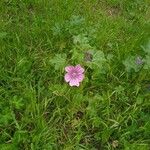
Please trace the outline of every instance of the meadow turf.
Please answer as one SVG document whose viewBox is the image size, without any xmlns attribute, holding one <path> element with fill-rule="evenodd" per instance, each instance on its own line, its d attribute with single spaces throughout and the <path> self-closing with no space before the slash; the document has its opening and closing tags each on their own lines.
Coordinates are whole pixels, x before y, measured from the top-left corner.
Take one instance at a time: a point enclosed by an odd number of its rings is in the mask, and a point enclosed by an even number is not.
<svg viewBox="0 0 150 150">
<path fill-rule="evenodd" d="M 0 0 L 0 150 L 116 150 L 148 150 L 150 146 L 150 0 Z M 85 69 L 85 78 L 79 87 L 70 87 L 64 80 L 65 71 L 64 68 L 68 65 L 76 65 L 79 64 Z"/>
</svg>

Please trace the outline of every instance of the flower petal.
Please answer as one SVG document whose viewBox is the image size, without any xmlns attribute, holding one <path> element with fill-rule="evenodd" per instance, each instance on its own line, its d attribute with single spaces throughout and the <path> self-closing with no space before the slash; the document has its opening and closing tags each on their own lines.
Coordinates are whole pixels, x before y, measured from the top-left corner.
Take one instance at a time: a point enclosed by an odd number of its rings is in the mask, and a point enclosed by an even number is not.
<svg viewBox="0 0 150 150">
<path fill-rule="evenodd" d="M 72 86 L 79 86 L 79 84 L 78 80 L 74 79 L 72 79 L 71 81 L 70 79 L 69 85 Z"/>
<path fill-rule="evenodd" d="M 75 68 L 79 73 L 83 73 L 85 71 L 84 68 L 83 69 L 80 65 L 76 65 Z"/>
<path fill-rule="evenodd" d="M 74 66 L 67 66 L 66 68 L 65 66 L 65 71 L 68 72 L 72 71 L 74 68 Z"/>
<path fill-rule="evenodd" d="M 78 82 L 81 82 L 84 78 L 84 74 L 79 74 L 77 78 Z"/>
<path fill-rule="evenodd" d="M 65 77 L 64 78 L 66 82 L 69 82 L 71 79 L 71 77 L 69 73 L 65 74 Z"/>
</svg>

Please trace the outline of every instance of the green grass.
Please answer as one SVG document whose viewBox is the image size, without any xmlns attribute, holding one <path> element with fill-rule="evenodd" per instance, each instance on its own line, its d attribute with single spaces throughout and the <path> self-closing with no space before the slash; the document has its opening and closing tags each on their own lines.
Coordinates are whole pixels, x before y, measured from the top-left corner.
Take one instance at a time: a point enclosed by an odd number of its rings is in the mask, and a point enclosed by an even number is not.
<svg viewBox="0 0 150 150">
<path fill-rule="evenodd" d="M 148 150 L 150 146 L 150 18 L 150 4 L 149 0 L 84 0 L 5 0 L 1 0 L 0 3 L 0 149 L 3 150 L 91 150 Z M 64 80 L 65 66 L 80 64 L 86 69 L 84 80 L 79 87 L 70 87 Z M 85 53 L 90 53 L 93 61 L 85 62 Z M 135 63 L 137 57 L 142 58 L 142 64 Z"/>
</svg>

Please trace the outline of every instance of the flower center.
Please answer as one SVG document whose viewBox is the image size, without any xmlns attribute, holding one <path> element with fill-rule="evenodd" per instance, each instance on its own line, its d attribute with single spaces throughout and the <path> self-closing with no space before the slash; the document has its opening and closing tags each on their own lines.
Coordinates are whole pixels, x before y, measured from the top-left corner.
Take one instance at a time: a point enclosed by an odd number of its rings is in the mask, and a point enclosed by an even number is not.
<svg viewBox="0 0 150 150">
<path fill-rule="evenodd" d="M 77 74 L 76 72 L 73 72 L 72 75 L 73 78 L 76 78 Z"/>
</svg>

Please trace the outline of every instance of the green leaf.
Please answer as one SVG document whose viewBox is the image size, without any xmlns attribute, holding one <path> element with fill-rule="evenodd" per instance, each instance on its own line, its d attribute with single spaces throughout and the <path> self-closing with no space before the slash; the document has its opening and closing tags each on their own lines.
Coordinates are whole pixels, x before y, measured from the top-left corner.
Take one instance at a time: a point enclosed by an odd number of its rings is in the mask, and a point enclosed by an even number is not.
<svg viewBox="0 0 150 150">
<path fill-rule="evenodd" d="M 4 38 L 8 35 L 7 34 L 6 32 L 0 32 L 0 38 Z"/>
<path fill-rule="evenodd" d="M 3 109 L 0 115 L 0 125 L 7 125 L 11 122 L 13 118 L 12 117 L 11 110 L 8 108 L 4 108 L 6 109 Z"/>
<path fill-rule="evenodd" d="M 124 91 L 124 86 L 123 88 L 120 84 L 119 86 L 115 87 L 115 92 L 119 94 L 123 93 Z"/>
<path fill-rule="evenodd" d="M 138 72 L 141 67 L 141 65 L 136 64 L 136 61 L 135 56 L 129 56 L 126 58 L 127 59 L 123 61 L 123 63 L 127 72 L 131 72 L 129 71 L 134 70 L 136 72 Z"/>
<path fill-rule="evenodd" d="M 93 55 L 93 63 L 100 67 L 101 68 L 103 64 L 106 60 L 103 52 L 102 51 L 98 51 L 94 53 L 96 54 Z"/>
<path fill-rule="evenodd" d="M 145 59 L 144 60 L 145 64 L 144 65 L 144 69 L 150 69 L 150 55 L 146 55 Z"/>
<path fill-rule="evenodd" d="M 25 142 L 26 140 L 26 143 L 29 139 L 28 140 L 28 135 L 27 131 L 19 130 L 15 132 L 13 138 L 13 143 L 17 145 L 19 143 Z"/>
<path fill-rule="evenodd" d="M 74 26 L 75 25 L 80 25 L 84 23 L 85 19 L 83 17 L 79 16 L 76 16 L 74 14 L 70 20 L 70 25 Z"/>
<path fill-rule="evenodd" d="M 62 69 L 65 67 L 66 63 L 66 58 L 67 58 L 66 54 L 56 54 L 54 58 L 51 60 L 50 59 L 50 64 L 51 62 L 54 66 L 56 71 L 57 70 Z"/>
<path fill-rule="evenodd" d="M 150 54 L 150 39 L 147 44 L 145 45 L 147 46 L 141 46 L 144 51 L 149 54 Z"/>
<path fill-rule="evenodd" d="M 57 23 L 56 23 L 54 27 L 52 29 L 54 37 L 55 36 L 60 35 L 62 31 L 62 27 L 61 24 Z"/>
<path fill-rule="evenodd" d="M 136 99 L 136 103 L 140 105 L 141 104 L 143 103 L 143 97 L 142 96 L 138 96 Z"/>
<path fill-rule="evenodd" d="M 101 73 L 105 73 L 105 68 L 106 70 L 107 65 L 105 65 L 106 61 L 104 53 L 101 51 L 97 51 L 93 53 L 92 67 L 95 71 L 95 75 Z"/>
<path fill-rule="evenodd" d="M 5 144 L 0 144 L 0 149 L 2 150 L 6 150 L 17 149 L 17 147 L 13 144 L 11 143 L 7 144 L 9 143 Z"/>
<path fill-rule="evenodd" d="M 107 60 L 112 60 L 114 56 L 113 54 L 108 54 L 107 56 Z"/>
<path fill-rule="evenodd" d="M 13 107 L 15 107 L 17 109 L 21 109 L 23 107 L 24 103 L 23 104 L 23 99 L 18 97 L 19 96 L 14 96 L 11 102 Z"/>
<path fill-rule="evenodd" d="M 85 35 L 81 34 L 80 35 L 74 36 L 73 39 L 73 43 L 76 44 L 85 44 L 89 42 L 87 37 Z"/>
<path fill-rule="evenodd" d="M 84 50 L 85 49 L 90 49 L 91 47 L 89 43 L 89 40 L 87 36 L 83 34 L 80 34 L 76 36 L 73 36 L 73 42 L 75 45 L 76 46 L 80 47 L 79 48 Z"/>
<path fill-rule="evenodd" d="M 108 141 L 109 140 L 110 134 L 111 134 L 109 129 L 105 129 L 107 130 L 102 131 L 102 143 L 104 143 Z"/>
<path fill-rule="evenodd" d="M 75 48 L 73 49 L 72 50 L 72 58 L 71 59 L 77 63 L 81 63 L 83 60 L 84 56 L 83 52 L 79 51 Z"/>
</svg>

